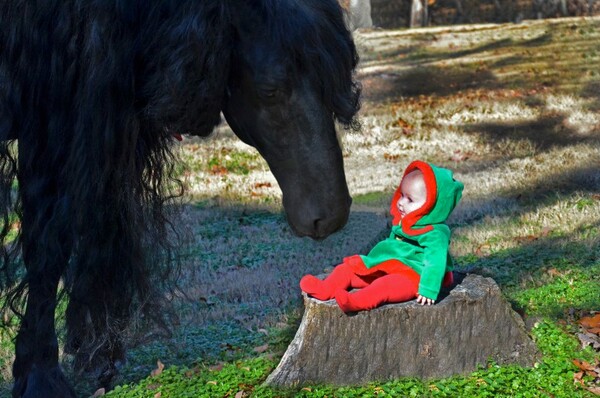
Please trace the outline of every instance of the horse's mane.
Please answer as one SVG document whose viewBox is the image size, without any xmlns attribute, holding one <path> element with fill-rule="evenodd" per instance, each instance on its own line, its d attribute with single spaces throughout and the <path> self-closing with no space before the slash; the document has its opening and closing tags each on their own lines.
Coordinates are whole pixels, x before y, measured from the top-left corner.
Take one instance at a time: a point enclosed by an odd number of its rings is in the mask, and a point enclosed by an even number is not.
<svg viewBox="0 0 600 398">
<path fill-rule="evenodd" d="M 90 308 L 98 303 L 97 318 L 115 312 L 125 319 L 141 307 L 150 315 L 156 314 L 168 276 L 172 271 L 177 235 L 169 222 L 172 200 L 181 194 L 181 185 L 175 176 L 171 132 L 207 135 L 220 120 L 221 97 L 225 93 L 230 45 L 226 32 L 229 27 L 221 0 L 141 2 L 130 1 L 50 0 L 35 9 L 20 3 L 2 2 L 0 6 L 0 203 L 1 294 L 3 303 L 21 316 L 30 280 L 45 274 L 48 261 L 34 261 L 25 275 L 19 268 L 19 252 L 24 241 L 22 234 L 14 241 L 8 238 L 15 223 L 13 217 L 22 213 L 22 197 L 13 191 L 15 177 L 24 170 L 49 170 L 30 183 L 56 188 L 56 192 L 37 198 L 40 210 L 30 224 L 41 226 L 50 220 L 61 220 L 59 230 L 46 227 L 37 229 L 37 242 L 47 253 L 61 253 L 67 245 L 72 252 L 65 278 L 64 291 L 71 301 Z M 107 324 L 102 329 L 122 330 L 122 321 L 107 319 L 92 319 Z M 105 335 L 78 337 L 96 347 L 104 343 Z M 18 159 L 10 140 L 17 137 L 19 149 Z"/>
<path fill-rule="evenodd" d="M 262 30 L 270 42 L 274 50 L 289 55 L 288 60 L 291 64 L 291 72 L 297 75 L 308 75 L 317 87 L 321 87 L 322 98 L 337 120 L 347 128 L 359 129 L 359 124 L 356 115 L 360 107 L 360 100 L 361 85 L 354 78 L 354 72 L 359 59 L 351 34 L 347 29 L 341 9 L 337 1 L 310 0 L 261 0 L 250 2 L 262 26 L 257 30 Z"/>
<path fill-rule="evenodd" d="M 17 174 L 25 178 L 35 170 L 35 184 L 51 187 L 50 195 L 37 197 L 39 210 L 30 225 L 53 225 L 47 220 L 60 220 L 57 227 L 39 227 L 35 238 L 44 253 L 62 253 L 66 244 L 72 252 L 66 271 L 64 290 L 70 301 L 95 312 L 93 322 L 107 322 L 102 329 L 123 330 L 119 319 L 109 319 L 107 314 L 116 313 L 126 320 L 140 306 L 151 315 L 157 313 L 156 307 L 173 263 L 176 234 L 169 227 L 170 202 L 180 194 L 180 184 L 174 176 L 171 132 L 207 135 L 219 121 L 228 75 L 233 36 L 230 20 L 233 2 L 222 0 L 166 0 L 150 2 L 123 0 L 49 0 L 30 7 L 22 1 L 0 2 L 0 246 L 0 299 L 18 315 L 22 310 L 30 281 L 46 272 L 47 259 L 32 262 L 25 275 L 16 265 L 24 237 L 8 238 L 23 210 L 23 192 L 15 193 L 14 184 Z M 248 2 L 262 18 L 276 49 L 290 55 L 293 73 L 307 75 L 322 88 L 324 102 L 336 119 L 347 127 L 359 128 L 355 116 L 359 107 L 360 87 L 352 75 L 359 59 L 336 0 L 262 0 Z M 104 345 L 105 335 L 78 336 L 92 346 Z M 11 145 L 18 136 L 19 155 Z"/>
</svg>

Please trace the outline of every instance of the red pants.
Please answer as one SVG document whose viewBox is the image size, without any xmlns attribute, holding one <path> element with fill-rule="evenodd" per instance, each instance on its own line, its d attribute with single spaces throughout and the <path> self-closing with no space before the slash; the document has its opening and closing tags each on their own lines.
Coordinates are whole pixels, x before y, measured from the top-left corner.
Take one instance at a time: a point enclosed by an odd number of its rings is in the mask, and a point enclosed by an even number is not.
<svg viewBox="0 0 600 398">
<path fill-rule="evenodd" d="M 322 280 L 310 275 L 304 276 L 300 282 L 301 289 L 309 295 L 321 300 L 327 300 L 335 298 L 339 306 L 346 312 L 372 309 L 386 303 L 397 303 L 411 300 L 417 297 L 420 277 L 416 272 L 406 265 L 399 266 L 395 264 L 396 272 L 388 274 L 384 272 L 378 271 L 365 275 L 358 275 L 350 264 L 346 262 L 335 267 L 331 274 Z M 444 278 L 443 287 L 452 284 L 453 277 L 451 272 L 447 272 Z M 351 293 L 347 290 L 352 288 L 361 290 Z"/>
</svg>

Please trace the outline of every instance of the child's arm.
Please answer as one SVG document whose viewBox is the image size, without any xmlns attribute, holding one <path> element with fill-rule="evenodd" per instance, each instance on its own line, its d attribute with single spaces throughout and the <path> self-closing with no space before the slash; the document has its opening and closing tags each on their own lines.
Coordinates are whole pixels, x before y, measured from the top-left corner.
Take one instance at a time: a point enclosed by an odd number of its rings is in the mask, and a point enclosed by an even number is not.
<svg viewBox="0 0 600 398">
<path fill-rule="evenodd" d="M 446 270 L 448 252 L 450 235 L 450 231 L 448 227 L 444 225 L 438 226 L 433 230 L 420 237 L 419 244 L 424 248 L 423 257 L 423 267 L 420 273 L 421 277 L 419 286 L 417 303 L 430 305 L 436 302 Z"/>
</svg>

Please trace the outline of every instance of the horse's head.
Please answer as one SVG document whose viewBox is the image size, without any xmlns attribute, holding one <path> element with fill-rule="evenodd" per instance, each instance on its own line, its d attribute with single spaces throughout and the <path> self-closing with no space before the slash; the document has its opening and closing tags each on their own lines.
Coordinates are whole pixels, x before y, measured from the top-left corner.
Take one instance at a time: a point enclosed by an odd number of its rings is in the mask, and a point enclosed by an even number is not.
<svg viewBox="0 0 600 398">
<path fill-rule="evenodd" d="M 223 111 L 229 124 L 240 139 L 256 148 L 268 163 L 283 192 L 283 203 L 289 223 L 298 235 L 323 238 L 342 227 L 347 221 L 351 202 L 344 173 L 342 155 L 335 128 L 335 119 L 348 127 L 356 127 L 355 115 L 358 109 L 360 88 L 352 78 L 358 59 L 355 48 L 336 0 L 304 0 L 295 2 L 287 1 L 241 2 L 234 12 L 235 42 L 226 99 Z"/>
</svg>

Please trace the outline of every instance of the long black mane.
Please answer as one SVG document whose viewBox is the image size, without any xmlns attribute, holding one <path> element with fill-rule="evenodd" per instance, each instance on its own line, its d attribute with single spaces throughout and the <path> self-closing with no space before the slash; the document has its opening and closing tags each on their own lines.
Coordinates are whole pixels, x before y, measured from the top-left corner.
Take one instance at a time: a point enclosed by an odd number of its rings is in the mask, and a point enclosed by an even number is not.
<svg viewBox="0 0 600 398">
<path fill-rule="evenodd" d="M 339 13 L 339 6 L 334 2 L 315 0 L 289 1 L 272 0 L 263 0 L 255 3 L 254 12 L 258 15 L 256 19 L 240 21 L 240 25 L 252 24 L 249 30 L 261 32 L 272 44 L 274 52 L 287 55 L 292 73 L 298 76 L 307 74 L 316 87 L 320 87 L 322 96 L 326 105 L 331 111 L 335 118 L 345 126 L 356 130 L 360 128 L 356 115 L 360 107 L 360 98 L 361 86 L 354 78 L 353 74 L 359 60 L 350 32 L 346 29 L 344 20 Z M 256 23 L 262 24 L 261 28 L 256 29 Z"/>
<path fill-rule="evenodd" d="M 0 287 L 4 305 L 21 315 L 31 284 L 48 275 L 48 264 L 66 259 L 66 267 L 60 271 L 69 305 L 67 312 L 67 348 L 73 351 L 93 352 L 107 343 L 107 333 L 120 334 L 125 330 L 129 317 L 140 309 L 156 315 L 155 306 L 172 269 L 175 243 L 169 221 L 170 204 L 181 195 L 181 186 L 174 172 L 173 133 L 207 136 L 220 121 L 220 113 L 228 91 L 232 56 L 245 28 L 268 40 L 273 50 L 288 58 L 293 73 L 310 77 L 329 112 L 347 128 L 357 128 L 360 87 L 352 78 L 359 58 L 336 1 L 315 0 L 165 0 L 148 2 L 127 0 L 0 0 L 0 253 L 2 257 Z M 26 272 L 20 266 L 21 251 L 31 253 Z M 243 5 L 250 8 L 253 18 L 235 13 Z M 43 257 L 50 252 L 57 258 Z M 19 219 L 24 228 L 19 233 Z"/>
<path fill-rule="evenodd" d="M 20 236 L 14 245 L 6 240 L 14 225 L 13 214 L 22 214 L 22 197 L 12 192 L 14 177 L 28 184 L 25 189 L 51 190 L 51 195 L 39 197 L 33 225 L 44 225 L 49 218 L 61 219 L 59 230 L 47 227 L 35 228 L 42 234 L 33 238 L 49 252 L 63 251 L 67 240 L 72 252 L 66 274 L 64 290 L 72 302 L 79 302 L 83 310 L 99 304 L 106 307 L 92 322 L 105 322 L 98 335 L 78 336 L 77 350 L 83 343 L 94 346 L 103 345 L 102 330 L 123 330 L 122 320 L 153 299 L 153 306 L 157 303 L 168 274 L 173 245 L 168 227 L 167 202 L 180 194 L 180 183 L 174 178 L 170 131 L 209 133 L 219 120 L 219 94 L 224 92 L 223 68 L 227 69 L 228 50 L 226 16 L 219 1 L 163 1 L 144 9 L 128 1 L 46 1 L 32 6 L 28 1 L 2 2 L 0 12 L 0 121 L 0 138 L 4 138 L 0 148 L 1 193 L 3 224 L 0 236 L 3 258 L 2 292 L 8 296 L 7 304 L 20 315 L 31 278 L 38 278 L 45 273 L 45 261 L 36 262 L 40 269 L 31 269 L 19 280 L 15 259 L 24 238 Z M 18 137 L 18 159 L 10 143 Z M 53 175 L 47 177 L 39 173 L 40 164 Z M 121 315 L 114 321 L 109 315 L 115 311 Z"/>
</svg>

